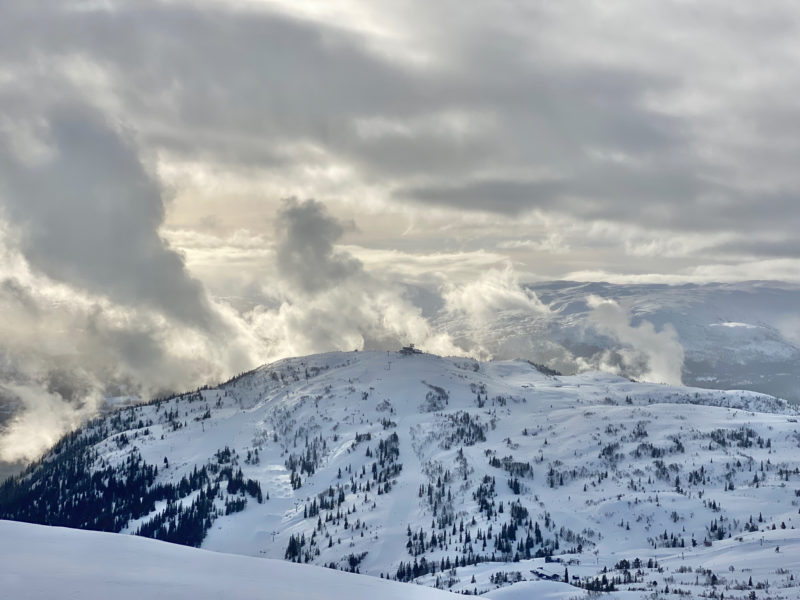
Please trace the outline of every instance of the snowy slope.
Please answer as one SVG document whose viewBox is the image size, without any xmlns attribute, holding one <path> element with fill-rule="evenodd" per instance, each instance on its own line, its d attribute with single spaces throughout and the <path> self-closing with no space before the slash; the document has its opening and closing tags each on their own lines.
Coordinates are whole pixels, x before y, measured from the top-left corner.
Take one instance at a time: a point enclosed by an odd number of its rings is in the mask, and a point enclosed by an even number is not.
<svg viewBox="0 0 800 600">
<path fill-rule="evenodd" d="M 74 525 L 89 502 L 96 502 L 91 526 L 165 537 L 179 530 L 194 536 L 193 526 L 180 530 L 181 520 L 200 516 L 200 544 L 206 549 L 272 559 L 291 559 L 459 591 L 486 592 L 518 581 L 563 580 L 567 568 L 569 583 L 589 586 L 616 581 L 615 588 L 655 591 L 678 581 L 686 592 L 699 593 L 743 578 L 742 569 L 753 568 L 752 578 L 786 590 L 785 597 L 799 597 L 787 573 L 796 572 L 800 437 L 797 411 L 782 401 L 752 392 L 720 391 L 642 383 L 596 372 L 564 377 L 543 374 L 526 361 L 480 362 L 418 354 L 362 352 L 317 355 L 268 365 L 221 386 L 122 411 L 93 422 L 64 442 L 23 478 L 0 489 L 0 516 Z M 171 486 L 177 500 L 125 503 L 126 488 L 118 482 L 148 469 L 158 467 L 147 487 Z M 770 558 L 757 572 L 748 556 L 756 546 Z"/>
<path fill-rule="evenodd" d="M 175 600 L 240 599 L 271 598 L 277 600 L 350 600 L 380 598 L 390 600 L 443 600 L 456 597 L 441 591 L 304 565 L 216 553 L 135 537 L 0 521 L 0 596 L 14 600 L 64 598 L 79 598 L 83 600 L 132 600 L 155 599 Z"/>
</svg>

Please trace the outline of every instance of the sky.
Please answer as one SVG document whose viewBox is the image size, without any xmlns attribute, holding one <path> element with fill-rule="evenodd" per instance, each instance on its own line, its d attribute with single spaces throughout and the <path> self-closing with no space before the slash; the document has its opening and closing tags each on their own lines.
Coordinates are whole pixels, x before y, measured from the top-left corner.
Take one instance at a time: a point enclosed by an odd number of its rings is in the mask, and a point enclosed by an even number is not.
<svg viewBox="0 0 800 600">
<path fill-rule="evenodd" d="M 759 280 L 800 281 L 798 130 L 800 122 L 800 9 L 796 2 L 708 1 L 456 1 L 112 0 L 4 0 L 0 6 L 0 401 L 18 411 L 0 446 L 0 459 L 29 458 L 97 410 L 107 395 L 153 395 L 221 379 L 275 358 L 334 349 L 382 348 L 410 341 L 438 353 L 475 354 L 431 326 L 431 310 L 475 316 L 505 306 L 545 310 L 523 283 L 550 280 L 672 283 Z"/>
</svg>

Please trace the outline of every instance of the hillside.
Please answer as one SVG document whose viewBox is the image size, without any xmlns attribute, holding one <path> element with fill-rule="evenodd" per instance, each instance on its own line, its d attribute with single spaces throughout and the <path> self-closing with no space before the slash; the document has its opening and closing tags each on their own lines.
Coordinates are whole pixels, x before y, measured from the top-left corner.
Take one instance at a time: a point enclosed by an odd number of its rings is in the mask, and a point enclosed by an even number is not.
<svg viewBox="0 0 800 600">
<path fill-rule="evenodd" d="M 679 589 L 694 594 L 725 590 L 725 598 L 780 592 L 781 597 L 800 597 L 793 574 L 799 570 L 800 542 L 795 530 L 800 492 L 798 412 L 781 400 L 751 392 L 728 392 L 640 383 L 598 372 L 566 377 L 544 372 L 524 361 L 482 363 L 415 353 L 358 352 L 317 355 L 267 365 L 222 385 L 123 410 L 96 420 L 61 441 L 42 461 L 0 488 L 0 517 L 56 525 L 132 533 L 228 553 L 298 561 L 453 590 L 483 593 L 521 581 L 558 580 L 590 589 L 656 591 Z"/>
<path fill-rule="evenodd" d="M 406 586 L 393 582 L 302 565 L 292 565 L 284 562 L 215 553 L 140 538 L 0 521 L 0 588 L 4 597 L 19 600 L 51 598 L 80 598 L 84 600 L 140 600 L 145 599 L 183 600 L 276 598 L 282 600 L 331 600 L 361 598 L 380 598 L 390 600 L 446 600 L 454 595 L 419 586 Z"/>
</svg>

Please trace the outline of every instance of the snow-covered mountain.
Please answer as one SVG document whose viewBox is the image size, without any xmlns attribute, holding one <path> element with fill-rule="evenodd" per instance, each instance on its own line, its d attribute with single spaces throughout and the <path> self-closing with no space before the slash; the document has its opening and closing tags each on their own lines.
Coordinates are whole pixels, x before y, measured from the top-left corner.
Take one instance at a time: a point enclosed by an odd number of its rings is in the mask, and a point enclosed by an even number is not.
<svg viewBox="0 0 800 600">
<path fill-rule="evenodd" d="M 488 321 L 467 313 L 440 312 L 436 319 L 437 327 L 467 348 L 476 342 L 495 358 L 507 359 L 523 357 L 565 372 L 574 372 L 584 365 L 618 368 L 623 373 L 637 378 L 643 373 L 642 365 L 657 355 L 660 360 L 671 350 L 662 346 L 650 347 L 664 327 L 673 328 L 684 355 L 673 358 L 683 362 L 681 371 L 683 382 L 689 385 L 719 389 L 747 389 L 778 396 L 794 402 L 800 401 L 800 289 L 797 285 L 774 282 L 756 282 L 671 285 L 564 282 L 547 282 L 526 286 L 541 302 L 543 310 L 528 310 L 518 307 L 496 310 L 483 315 Z M 614 326 L 606 314 L 596 314 L 597 299 L 615 301 L 625 321 Z M 635 334 L 644 321 L 652 324 L 655 332 L 649 336 Z M 627 364 L 620 356 L 626 349 L 634 354 Z"/>
<path fill-rule="evenodd" d="M 711 390 L 642 383 L 598 372 L 561 377 L 523 361 L 489 362 L 444 358 L 410 351 L 335 353 L 279 361 L 218 386 L 121 410 L 94 421 L 62 440 L 49 454 L 23 474 L 0 487 L 0 518 L 144 535 L 226 553 L 303 562 L 451 590 L 484 593 L 515 583 L 521 595 L 533 581 L 561 582 L 553 594 L 580 593 L 562 582 L 586 588 L 657 592 L 667 588 L 695 594 L 725 591 L 725 597 L 763 596 L 765 586 L 784 597 L 800 598 L 794 574 L 800 572 L 800 538 L 795 531 L 800 484 L 798 412 L 784 401 L 752 392 Z"/>
</svg>

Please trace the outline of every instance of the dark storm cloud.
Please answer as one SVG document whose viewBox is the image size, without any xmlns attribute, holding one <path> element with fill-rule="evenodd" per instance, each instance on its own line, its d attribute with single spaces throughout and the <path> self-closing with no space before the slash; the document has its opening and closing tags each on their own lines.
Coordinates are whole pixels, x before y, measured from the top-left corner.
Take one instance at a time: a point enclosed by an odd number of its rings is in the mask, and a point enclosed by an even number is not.
<svg viewBox="0 0 800 600">
<path fill-rule="evenodd" d="M 188 275 L 181 256 L 166 246 L 157 233 L 165 215 L 160 188 L 145 170 L 134 147 L 107 123 L 102 116 L 83 107 L 63 106 L 47 114 L 47 156 L 28 165 L 6 151 L 2 153 L 0 195 L 8 217 L 18 228 L 21 248 L 28 261 L 41 272 L 57 280 L 73 284 L 131 306 L 144 303 L 171 317 L 205 328 L 214 325 L 214 317 L 199 283 Z"/>
</svg>

